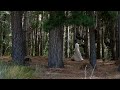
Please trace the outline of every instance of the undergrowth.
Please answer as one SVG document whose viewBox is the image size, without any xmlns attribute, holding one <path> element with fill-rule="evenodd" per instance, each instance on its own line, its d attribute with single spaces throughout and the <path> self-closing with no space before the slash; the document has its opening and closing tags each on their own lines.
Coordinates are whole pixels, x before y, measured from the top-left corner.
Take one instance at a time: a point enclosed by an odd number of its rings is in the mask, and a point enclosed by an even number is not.
<svg viewBox="0 0 120 90">
<path fill-rule="evenodd" d="M 35 76 L 33 76 L 35 71 L 35 70 L 27 66 L 18 65 L 12 64 L 14 63 L 9 64 L 5 62 L 1 61 L 0 62 L 0 79 L 30 79 Z"/>
</svg>

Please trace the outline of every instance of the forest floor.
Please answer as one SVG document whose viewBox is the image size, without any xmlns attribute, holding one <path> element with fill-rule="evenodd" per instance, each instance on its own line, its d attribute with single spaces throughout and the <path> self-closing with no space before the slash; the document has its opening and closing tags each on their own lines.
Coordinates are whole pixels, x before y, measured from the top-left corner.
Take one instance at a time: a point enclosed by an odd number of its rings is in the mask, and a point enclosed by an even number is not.
<svg viewBox="0 0 120 90">
<path fill-rule="evenodd" d="M 118 65 L 115 64 L 115 61 L 111 61 L 107 60 L 105 62 L 101 61 L 103 60 L 97 59 L 96 69 L 92 69 L 90 66 L 89 61 L 86 59 L 82 61 L 78 62 L 77 61 L 73 61 L 69 58 L 65 59 L 64 62 L 64 68 L 60 69 L 62 68 L 55 69 L 51 69 L 47 67 L 48 58 L 46 57 L 34 56 L 36 57 L 31 57 L 32 61 L 30 64 L 30 67 L 37 68 L 38 70 L 38 72 L 37 72 L 35 77 L 32 78 L 37 79 L 120 79 L 120 72 L 117 71 Z M 0 60 L 7 61 L 7 62 L 11 60 L 11 57 L 7 56 L 3 57 L 0 57 Z"/>
</svg>

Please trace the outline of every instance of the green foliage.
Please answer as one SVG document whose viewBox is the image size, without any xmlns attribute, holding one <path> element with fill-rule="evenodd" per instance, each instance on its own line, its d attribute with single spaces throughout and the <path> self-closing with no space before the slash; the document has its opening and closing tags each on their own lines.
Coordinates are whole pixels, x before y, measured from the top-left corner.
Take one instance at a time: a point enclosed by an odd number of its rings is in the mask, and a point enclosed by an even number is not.
<svg viewBox="0 0 120 90">
<path fill-rule="evenodd" d="M 77 25 L 77 26 L 81 25 L 85 26 L 89 26 L 89 27 L 94 25 L 95 21 L 95 20 L 92 16 L 88 16 L 88 15 L 84 13 L 86 12 L 80 11 L 72 11 L 70 12 L 70 16 L 65 16 L 65 12 L 61 11 L 52 11 L 54 12 L 49 12 L 49 16 L 50 14 L 49 18 L 44 21 L 44 23 L 43 27 L 45 31 L 47 31 L 59 26 L 64 25 Z"/>
<path fill-rule="evenodd" d="M 86 15 L 83 11 L 74 11 L 73 13 L 72 11 L 72 15 L 68 20 L 69 25 L 70 24 L 79 25 L 77 26 L 81 25 L 85 26 L 89 26 L 89 27 L 94 25 L 95 19 L 91 16 Z"/>
<path fill-rule="evenodd" d="M 36 22 L 35 21 L 31 23 L 31 28 L 34 30 L 36 27 Z"/>
<path fill-rule="evenodd" d="M 43 26 L 44 30 L 47 32 L 53 28 L 52 24 L 49 23 L 52 21 L 48 20 L 45 20 Z"/>
<path fill-rule="evenodd" d="M 47 31 L 59 26 L 64 25 L 65 21 L 65 16 L 64 11 L 51 11 L 50 13 L 49 11 L 50 17 L 44 21 L 43 27 L 45 30 L 46 31 Z"/>
<path fill-rule="evenodd" d="M 10 12 L 8 11 L 0 11 L 0 32 L 1 36 L 0 41 L 1 46 L 5 46 L 6 47 L 5 54 L 6 55 L 10 53 L 10 49 L 11 47 L 10 42 L 11 44 L 11 38 L 10 33 L 11 35 L 10 24 Z M 2 49 L 1 48 L 1 50 L 2 50 Z"/>
<path fill-rule="evenodd" d="M 117 12 L 115 11 L 100 11 L 98 15 L 99 15 L 99 18 L 103 19 L 101 20 L 105 22 L 105 24 L 108 22 L 112 22 L 116 20 L 117 18 Z"/>
</svg>

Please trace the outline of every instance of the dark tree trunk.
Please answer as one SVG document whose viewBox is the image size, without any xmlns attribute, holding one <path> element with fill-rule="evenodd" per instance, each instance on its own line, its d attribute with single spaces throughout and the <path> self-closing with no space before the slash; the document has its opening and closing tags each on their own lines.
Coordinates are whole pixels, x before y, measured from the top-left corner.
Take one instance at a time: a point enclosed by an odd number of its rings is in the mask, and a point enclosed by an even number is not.
<svg viewBox="0 0 120 90">
<path fill-rule="evenodd" d="M 117 23 L 116 28 L 116 36 L 115 34 L 116 38 L 116 58 L 118 61 L 119 51 L 119 45 L 118 41 L 119 43 L 118 31 L 118 22 L 115 23 Z M 117 21 L 118 21 L 118 20 L 117 19 Z"/>
<path fill-rule="evenodd" d="M 89 30 L 90 34 L 90 63 L 93 68 L 95 68 L 96 64 L 96 52 L 95 39 L 95 27 L 93 26 L 89 28 L 91 29 Z M 89 14 L 94 17 L 94 12 L 92 11 L 90 11 Z"/>
<path fill-rule="evenodd" d="M 40 54 L 42 57 L 43 53 L 43 38 L 42 31 L 44 30 L 40 30 Z"/>
<path fill-rule="evenodd" d="M 100 59 L 100 35 L 98 30 L 97 33 L 97 59 Z"/>
<path fill-rule="evenodd" d="M 88 47 L 88 28 L 86 28 L 86 32 L 85 39 L 85 58 L 89 58 L 89 54 L 88 49 L 89 45 Z"/>
<path fill-rule="evenodd" d="M 95 39 L 95 29 L 94 28 L 90 28 L 90 65 L 91 63 L 92 67 L 95 67 L 96 63 L 96 52 Z"/>
<path fill-rule="evenodd" d="M 74 35 L 73 40 L 74 44 L 73 42 L 73 50 L 75 47 L 75 43 L 77 42 L 76 35 L 76 31 L 77 29 L 75 25 L 73 26 L 74 30 L 73 35 Z"/>
<path fill-rule="evenodd" d="M 2 30 L 2 22 L 0 22 L 0 27 L 1 25 L 0 30 L 0 56 L 2 56 L 2 41 L 3 43 L 2 39 L 2 35 L 3 37 L 2 33 L 3 35 Z"/>
<path fill-rule="evenodd" d="M 26 37 L 27 33 L 26 35 L 27 27 L 27 11 L 24 12 L 24 16 L 23 29 L 23 41 L 24 45 L 23 43 L 24 47 L 23 46 L 24 49 L 24 53 L 25 57 L 27 54 L 27 50 Z"/>
<path fill-rule="evenodd" d="M 49 33 L 49 42 L 48 57 L 48 67 L 51 68 L 63 68 L 64 67 L 63 60 L 63 31 L 64 31 L 62 27 L 58 27 L 53 30 L 50 30 Z"/>
<path fill-rule="evenodd" d="M 119 50 L 118 53 L 119 51 L 118 57 L 120 61 L 120 12 L 117 13 L 119 13 L 118 22 L 118 40 L 119 48 L 118 46 Z"/>
<path fill-rule="evenodd" d="M 69 52 L 70 54 L 69 49 L 69 38 L 70 40 L 69 31 L 69 26 L 67 24 L 65 27 L 65 58 L 68 58 L 69 56 Z M 69 11 L 65 11 L 65 16 L 68 17 L 69 13 Z"/>
<path fill-rule="evenodd" d="M 68 26 L 66 26 L 65 33 L 65 58 L 69 57 L 68 56 L 68 41 L 69 43 L 68 38 Z"/>
<path fill-rule="evenodd" d="M 33 30 L 31 36 L 32 34 L 31 45 L 31 51 L 32 49 L 31 53 L 33 57 L 35 54 L 35 37 L 34 36 L 35 30 Z"/>
<path fill-rule="evenodd" d="M 118 53 L 119 51 L 118 56 L 118 60 L 120 60 L 120 12 L 118 11 L 119 16 L 118 19 L 118 43 L 119 45 L 118 50 L 119 48 Z M 120 71 L 120 64 L 118 67 L 118 71 Z"/>
<path fill-rule="evenodd" d="M 22 22 L 22 16 L 23 12 L 21 11 L 12 11 L 11 14 L 11 22 L 12 36 L 12 60 L 17 64 L 23 64 L 23 62 L 25 55 L 24 44 L 23 37 Z"/>
<path fill-rule="evenodd" d="M 3 42 L 2 49 L 2 55 L 6 55 L 5 54 L 6 47 L 5 42 Z M 6 37 L 5 32 L 3 29 L 3 39 L 2 37 L 3 41 L 5 41 L 5 35 Z"/>
<path fill-rule="evenodd" d="M 37 29 L 35 29 L 34 33 L 35 31 L 34 35 L 35 39 L 34 39 L 35 41 L 34 45 L 35 43 L 35 56 L 38 56 L 38 49 L 39 51 L 37 44 L 38 46 L 37 41 Z"/>
<path fill-rule="evenodd" d="M 42 57 L 43 53 L 43 51 L 44 47 L 43 49 L 44 42 L 44 38 L 45 36 L 43 34 L 43 23 L 41 23 L 40 36 L 40 54 Z M 42 13 L 41 21 L 43 22 L 44 20 L 44 10 Z M 43 36 L 44 36 L 44 37 L 43 38 Z"/>
<path fill-rule="evenodd" d="M 97 59 L 100 59 L 100 28 L 99 28 L 99 24 L 98 24 L 98 26 L 97 26 Z M 98 22 L 99 23 L 99 22 Z"/>
<path fill-rule="evenodd" d="M 110 31 L 110 48 L 112 56 L 112 60 L 115 60 L 115 31 L 113 25 L 113 23 L 111 23 L 110 26 L 111 26 Z"/>
<path fill-rule="evenodd" d="M 36 17 L 36 23 L 35 36 L 35 56 L 38 56 L 39 55 L 39 51 L 38 38 L 38 32 L 39 20 L 39 14 L 37 14 Z"/>
<path fill-rule="evenodd" d="M 30 41 L 31 39 L 30 44 L 31 42 L 30 46 L 30 50 L 31 52 L 30 51 L 31 54 L 29 55 L 33 56 L 33 47 L 34 43 L 33 45 L 34 38 L 33 40 L 33 34 L 34 30 L 33 30 L 30 35 L 31 38 Z"/>
<path fill-rule="evenodd" d="M 31 33 L 30 22 L 29 20 L 31 20 L 27 17 L 30 17 L 30 13 L 31 15 L 30 11 L 26 11 L 24 15 L 25 15 L 25 21 L 23 21 L 27 23 L 25 23 L 26 27 L 26 55 L 31 55 L 30 50 L 31 52 L 30 48 L 31 44 L 31 36 L 30 38 Z"/>
<path fill-rule="evenodd" d="M 104 55 L 104 30 L 102 28 L 102 36 L 101 40 L 102 48 L 102 60 L 104 61 L 105 60 Z"/>
</svg>

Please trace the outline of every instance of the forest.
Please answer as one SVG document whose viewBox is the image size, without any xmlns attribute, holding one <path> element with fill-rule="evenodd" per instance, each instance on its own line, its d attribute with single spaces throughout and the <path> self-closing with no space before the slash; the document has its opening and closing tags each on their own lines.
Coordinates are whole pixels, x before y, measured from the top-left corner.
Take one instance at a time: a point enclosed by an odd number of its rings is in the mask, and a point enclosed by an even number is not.
<svg viewBox="0 0 120 90">
<path fill-rule="evenodd" d="M 120 11 L 0 11 L 0 78 L 3 79 L 120 79 Z"/>
</svg>

